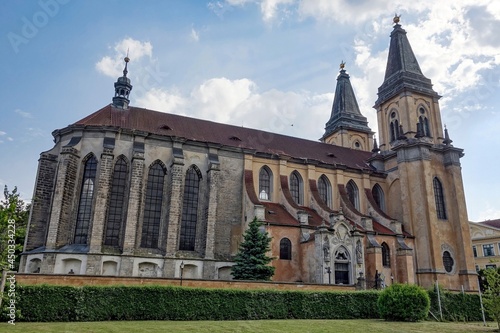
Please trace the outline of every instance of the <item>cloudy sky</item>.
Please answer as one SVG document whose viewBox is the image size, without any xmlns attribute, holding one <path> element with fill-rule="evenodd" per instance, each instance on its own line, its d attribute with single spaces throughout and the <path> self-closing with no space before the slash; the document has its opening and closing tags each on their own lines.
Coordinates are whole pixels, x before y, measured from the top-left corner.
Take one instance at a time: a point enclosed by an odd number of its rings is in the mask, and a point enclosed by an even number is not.
<svg viewBox="0 0 500 333">
<path fill-rule="evenodd" d="M 254 128 L 315 140 L 321 137 L 330 114 L 338 66 L 344 60 L 362 112 L 368 119 L 370 127 L 377 133 L 376 113 L 372 107 L 377 97 L 377 89 L 382 83 L 394 13 L 402 14 L 401 21 L 424 74 L 433 81 L 434 88 L 442 97 L 440 101 L 442 116 L 455 146 L 465 149 L 462 167 L 470 221 L 500 218 L 500 133 L 500 2 L 492 0 L 415 1 L 357 0 L 211 0 L 144 1 L 18 0 L 0 4 L 0 99 L 2 103 L 0 123 L 0 185 L 17 186 L 25 199 L 31 199 L 39 154 L 53 147 L 51 132 L 74 122 L 110 103 L 113 95 L 113 84 L 123 69 L 123 58 L 129 49 L 129 75 L 133 85 L 131 105 Z"/>
</svg>

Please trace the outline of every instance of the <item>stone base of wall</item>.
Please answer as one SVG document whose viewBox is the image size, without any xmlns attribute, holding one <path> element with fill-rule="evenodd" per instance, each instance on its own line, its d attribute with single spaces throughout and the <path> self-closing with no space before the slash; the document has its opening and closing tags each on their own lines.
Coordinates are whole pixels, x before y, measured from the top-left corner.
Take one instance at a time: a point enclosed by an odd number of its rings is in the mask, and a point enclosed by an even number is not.
<svg viewBox="0 0 500 333">
<path fill-rule="evenodd" d="M 323 291 L 351 291 L 355 290 L 354 286 L 350 286 L 315 284 L 304 284 L 290 283 L 268 282 L 232 281 L 214 280 L 180 279 L 153 278 L 131 277 L 101 276 L 55 274 L 51 275 L 47 274 L 26 274 L 16 273 L 16 283 L 23 285 L 32 285 L 43 284 L 73 286 L 102 285 L 154 285 L 177 286 L 203 288 L 217 288 L 221 289 L 225 288 L 238 289 L 267 289 L 290 290 Z"/>
</svg>

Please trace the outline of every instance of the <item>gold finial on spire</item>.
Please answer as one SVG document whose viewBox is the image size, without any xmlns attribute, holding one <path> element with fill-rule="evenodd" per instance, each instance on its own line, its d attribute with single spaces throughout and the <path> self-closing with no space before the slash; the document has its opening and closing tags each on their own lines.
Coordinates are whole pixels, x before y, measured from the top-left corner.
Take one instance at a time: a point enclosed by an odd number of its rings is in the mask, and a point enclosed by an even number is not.
<svg viewBox="0 0 500 333">
<path fill-rule="evenodd" d="M 124 59 L 124 60 L 127 64 L 130 60 L 128 56 L 129 54 L 129 47 L 127 50 L 127 54 L 125 58 Z"/>
<path fill-rule="evenodd" d="M 343 70 L 345 66 L 345 62 L 342 60 L 339 67 L 340 67 L 341 70 Z"/>
<path fill-rule="evenodd" d="M 398 24 L 400 20 L 401 14 L 399 16 L 396 12 L 395 15 L 393 19 L 393 22 L 396 24 Z"/>
</svg>

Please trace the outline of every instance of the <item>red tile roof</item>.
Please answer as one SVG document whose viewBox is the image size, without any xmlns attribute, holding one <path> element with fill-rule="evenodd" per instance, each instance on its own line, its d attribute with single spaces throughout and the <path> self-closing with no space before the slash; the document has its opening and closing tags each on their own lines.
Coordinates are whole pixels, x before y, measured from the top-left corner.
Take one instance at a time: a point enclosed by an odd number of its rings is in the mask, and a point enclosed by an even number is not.
<svg viewBox="0 0 500 333">
<path fill-rule="evenodd" d="M 134 107 L 124 110 L 109 105 L 76 122 L 71 126 L 110 126 L 142 131 L 154 134 L 183 138 L 194 141 L 212 143 L 230 147 L 236 147 L 255 150 L 256 152 L 280 155 L 285 155 L 295 158 L 318 161 L 324 163 L 358 169 L 373 170 L 365 161 L 371 157 L 371 153 L 299 138 L 253 129 L 224 124 L 193 118 Z"/>
<path fill-rule="evenodd" d="M 494 220 L 490 220 L 479 222 L 477 223 L 479 224 L 488 226 L 500 229 L 500 219 L 496 219 Z"/>
</svg>

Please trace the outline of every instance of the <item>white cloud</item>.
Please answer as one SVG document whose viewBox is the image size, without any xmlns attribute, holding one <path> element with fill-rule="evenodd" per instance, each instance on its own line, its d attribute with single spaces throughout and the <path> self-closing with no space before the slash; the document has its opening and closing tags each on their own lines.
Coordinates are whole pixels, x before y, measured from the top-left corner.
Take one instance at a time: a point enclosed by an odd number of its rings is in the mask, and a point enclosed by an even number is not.
<svg viewBox="0 0 500 333">
<path fill-rule="evenodd" d="M 0 131 L 0 136 L 6 135 L 7 133 L 3 131 Z"/>
<path fill-rule="evenodd" d="M 488 220 L 498 219 L 500 215 L 500 210 L 498 207 L 492 206 L 488 201 L 486 204 L 486 209 L 484 209 L 479 213 L 478 220 L 475 222 L 480 222 Z"/>
<path fill-rule="evenodd" d="M 124 64 L 123 58 L 128 54 L 131 61 L 137 62 L 144 57 L 152 58 L 152 44 L 149 42 L 144 42 L 130 38 L 126 38 L 116 43 L 113 49 L 115 53 L 111 56 L 103 56 L 96 64 L 96 69 L 105 75 L 115 78 L 122 75 Z"/>
<path fill-rule="evenodd" d="M 184 95 L 175 89 L 150 89 L 144 96 L 137 100 L 139 105 L 159 111 L 190 116 L 203 119 L 264 130 L 273 132 L 311 139 L 318 139 L 323 133 L 322 127 L 318 125 L 316 119 L 322 119 L 325 123 L 328 119 L 334 94 L 317 94 L 306 91 L 297 92 L 272 90 L 260 92 L 255 82 L 245 78 L 233 80 L 222 77 L 207 80 L 203 82 L 189 93 Z"/>
<path fill-rule="evenodd" d="M 32 114 L 28 112 L 25 112 L 19 109 L 17 109 L 13 111 L 18 114 L 22 117 L 24 118 L 31 119 L 33 118 Z"/>
<path fill-rule="evenodd" d="M 193 41 L 198 42 L 199 40 L 199 32 L 198 32 L 193 28 L 192 27 L 190 36 Z"/>
<path fill-rule="evenodd" d="M 7 137 L 7 140 L 9 141 L 13 141 L 15 140 L 11 137 Z"/>
</svg>

